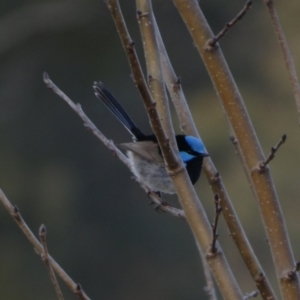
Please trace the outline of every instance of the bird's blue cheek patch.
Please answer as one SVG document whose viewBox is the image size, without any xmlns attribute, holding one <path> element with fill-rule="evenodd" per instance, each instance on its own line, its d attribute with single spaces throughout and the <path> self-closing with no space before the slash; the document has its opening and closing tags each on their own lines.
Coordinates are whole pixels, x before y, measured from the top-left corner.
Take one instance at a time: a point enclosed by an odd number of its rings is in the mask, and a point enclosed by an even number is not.
<svg viewBox="0 0 300 300">
<path fill-rule="evenodd" d="M 189 161 L 194 158 L 196 157 L 187 153 L 187 152 L 182 151 L 179 153 L 181 158 L 184 163 L 188 162 Z"/>
<path fill-rule="evenodd" d="M 185 137 L 186 141 L 192 149 L 194 151 L 199 153 L 200 154 L 208 154 L 202 141 L 201 140 L 201 139 L 196 138 L 192 136 L 187 136 Z"/>
</svg>

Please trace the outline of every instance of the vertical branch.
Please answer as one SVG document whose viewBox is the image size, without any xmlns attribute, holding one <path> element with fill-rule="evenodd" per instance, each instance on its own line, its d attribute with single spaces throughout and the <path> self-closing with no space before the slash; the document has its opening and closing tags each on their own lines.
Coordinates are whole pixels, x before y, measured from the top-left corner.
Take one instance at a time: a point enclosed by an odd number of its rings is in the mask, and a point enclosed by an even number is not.
<svg viewBox="0 0 300 300">
<path fill-rule="evenodd" d="M 211 226 L 212 226 L 212 239 L 211 246 L 209 251 L 211 255 L 214 255 L 217 251 L 216 243 L 217 241 L 218 235 L 217 231 L 219 218 L 222 211 L 222 209 L 220 205 L 220 201 L 219 196 L 217 193 L 214 198 L 215 210 L 215 214 L 214 221 Z"/>
<path fill-rule="evenodd" d="M 298 112 L 300 115 L 300 87 L 295 67 L 291 53 L 290 53 L 288 45 L 277 14 L 276 10 L 274 6 L 274 1 L 272 0 L 264 0 L 265 3 L 267 7 L 277 36 L 278 41 L 281 47 L 286 65 L 292 85 L 295 100 Z"/>
<path fill-rule="evenodd" d="M 163 128 L 165 133 L 168 138 L 173 149 L 177 148 L 172 122 L 167 95 L 166 93 L 162 70 L 161 65 L 161 57 L 160 55 L 153 22 L 153 15 L 152 11 L 151 2 L 147 3 L 147 1 L 137 1 L 137 16 L 139 24 L 142 37 L 144 49 L 144 54 L 146 59 L 146 63 L 148 75 L 148 80 L 150 89 L 152 96 L 155 101 L 157 110 L 160 120 L 160 122 Z"/>
<path fill-rule="evenodd" d="M 193 232 L 195 238 L 201 247 L 202 251 L 206 252 L 209 249 L 211 228 L 202 206 L 189 179 L 186 171 L 183 167 L 181 161 L 178 169 L 174 168 L 176 164 L 172 154 L 166 146 L 167 144 L 161 138 L 161 131 L 164 129 L 160 126 L 159 119 L 157 124 L 151 124 L 158 139 L 164 157 L 167 165 L 167 169 L 172 179 L 181 203 L 186 215 L 187 220 Z M 143 40 L 144 47 L 149 49 L 145 49 L 145 53 L 148 69 L 153 70 L 156 75 L 159 69 L 159 75 L 154 79 L 161 78 L 161 61 L 156 38 L 152 12 L 151 2 L 146 0 L 137 0 L 138 17 Z M 242 299 L 242 294 L 239 288 L 219 245 L 217 245 L 218 251 L 213 255 L 207 255 L 210 267 L 218 285 L 225 299 Z M 158 101 L 166 98 L 159 96 Z M 148 109 L 151 117 L 151 105 Z M 149 66 L 155 63 L 155 67 Z M 152 41 L 147 41 L 147 39 L 152 39 Z M 153 73 L 148 71 L 152 76 Z M 150 116 L 151 122 L 153 120 Z"/>
<path fill-rule="evenodd" d="M 211 52 L 206 50 L 207 41 L 211 39 L 213 35 L 196 0 L 173 0 L 193 39 L 210 75 L 220 99 L 239 144 L 251 180 L 258 202 L 270 246 L 283 299 L 300 299 L 299 276 L 294 276 L 291 280 L 286 280 L 286 273 L 294 268 L 294 259 L 285 223 L 275 188 L 268 167 L 263 173 L 259 172 L 258 166 L 260 162 L 264 161 L 264 156 L 240 94 L 219 47 L 215 47 Z"/>
<path fill-rule="evenodd" d="M 147 85 L 135 51 L 134 44 L 131 39 L 125 25 L 118 0 L 108 0 L 108 7 L 112 14 L 124 48 L 126 52 L 133 75 L 134 81 L 142 97 L 149 116 L 151 125 L 154 132 L 158 139 L 161 148 L 167 148 L 166 153 L 169 153 L 170 160 L 166 159 L 166 164 L 171 163 L 174 169 L 178 169 L 178 161 L 172 150 L 177 148 L 171 148 L 168 138 L 170 138 L 172 146 L 176 145 L 174 138 L 174 135 L 167 136 L 161 128 L 160 117 L 156 109 L 156 106 L 161 107 L 161 117 L 168 118 L 169 114 L 169 110 L 163 108 L 166 107 L 164 96 L 164 92 L 160 86 L 152 90 L 155 94 L 155 96 L 158 96 L 156 100 L 163 102 L 157 105 L 154 101 Z M 157 68 L 149 78 L 157 81 L 162 79 Z M 168 133 L 173 132 L 173 131 L 170 119 L 164 121 L 165 126 Z M 144 14 L 140 11 L 138 11 L 138 19 L 146 18 L 148 14 Z M 151 54 L 152 60 L 155 60 L 156 51 L 152 51 Z M 148 37 L 151 38 L 151 33 Z"/>
<path fill-rule="evenodd" d="M 208 295 L 209 299 L 210 300 L 217 300 L 216 292 L 215 289 L 211 272 L 210 271 L 209 265 L 198 242 L 196 242 L 197 247 L 200 254 L 201 259 L 203 267 L 205 279 L 206 279 L 206 285 L 204 288 L 205 293 Z"/>
<path fill-rule="evenodd" d="M 135 44 L 131 39 L 123 17 L 120 6 L 118 0 L 107 0 L 107 5 L 112 15 L 113 19 L 124 49 L 126 53 L 130 67 L 132 72 L 134 83 L 138 89 L 142 98 L 143 98 L 145 105 L 154 103 L 142 71 L 137 54 L 136 55 Z"/>
<path fill-rule="evenodd" d="M 241 255 L 263 299 L 268 300 L 275 300 L 276 298 L 275 294 L 267 278 L 263 275 L 264 272 L 252 248 L 242 227 L 221 178 L 218 174 L 217 170 L 210 157 L 205 158 L 203 167 L 205 174 L 214 193 L 219 195 L 220 204 L 223 208 L 223 215 L 232 238 L 240 252 Z M 199 137 L 198 133 L 182 89 L 180 81 L 176 75 L 168 56 L 154 17 L 155 25 L 157 29 L 157 36 L 162 62 L 164 79 L 178 116 L 182 130 L 186 134 Z"/>
<path fill-rule="evenodd" d="M 121 10 L 118 0 L 109 0 L 107 3 L 109 9 L 111 13 L 121 40 L 123 47 L 126 52 L 127 57 L 133 74 L 133 79 L 143 98 L 146 103 L 152 101 L 145 101 L 145 94 L 144 90 L 147 90 L 146 82 L 145 82 L 138 58 L 135 50 L 134 43 L 131 39 L 124 19 Z M 208 265 L 200 247 L 198 242 L 197 244 L 201 257 L 202 261 L 207 284 L 206 290 L 209 295 L 211 300 L 216 300 L 216 296 L 210 271 Z M 166 77 L 166 71 L 170 69 L 165 67 L 166 63 L 166 57 L 162 51 L 161 47 L 162 43 L 160 41 L 159 46 L 159 52 L 162 56 L 163 76 Z M 186 102 L 185 101 L 186 109 L 185 107 L 186 114 L 189 114 L 190 121 L 192 119 Z M 195 134 L 192 135 L 197 136 L 197 131 L 194 125 L 194 130 Z M 156 33 L 161 40 L 159 31 L 157 29 Z M 178 105 L 177 111 L 182 111 Z M 155 18 L 153 14 L 153 18 L 155 22 Z M 184 126 L 182 121 L 182 125 L 184 129 Z M 185 113 L 181 114 L 185 116 Z M 185 123 L 188 124 L 188 121 Z"/>
</svg>

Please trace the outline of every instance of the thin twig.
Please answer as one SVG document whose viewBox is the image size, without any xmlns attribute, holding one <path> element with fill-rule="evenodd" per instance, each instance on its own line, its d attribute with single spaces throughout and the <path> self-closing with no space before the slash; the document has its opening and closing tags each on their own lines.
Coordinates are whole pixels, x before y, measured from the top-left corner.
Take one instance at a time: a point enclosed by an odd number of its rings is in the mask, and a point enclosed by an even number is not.
<svg viewBox="0 0 300 300">
<path fill-rule="evenodd" d="M 86 115 L 83 111 L 80 105 L 81 104 L 76 104 L 63 92 L 53 83 L 46 72 L 44 72 L 43 76 L 43 80 L 46 86 L 50 89 L 66 102 L 80 117 L 83 121 L 84 122 L 84 126 L 91 130 L 96 137 L 101 140 L 103 144 L 129 168 L 130 168 L 130 165 L 129 161 L 125 155 L 116 147 L 112 141 L 107 139 L 97 128 L 92 122 Z"/>
<path fill-rule="evenodd" d="M 93 123 L 84 112 L 81 107 L 80 104 L 76 104 L 52 82 L 47 73 L 44 73 L 44 81 L 47 87 L 50 89 L 66 102 L 79 116 L 83 121 L 85 127 L 92 131 L 92 132 L 105 146 L 131 170 L 131 166 L 129 161 L 127 157 L 114 145 L 113 141 L 107 139 L 97 127 Z M 181 218 L 185 218 L 185 214 L 182 209 L 178 209 L 162 201 L 161 198 L 136 178 L 136 180 L 142 187 L 147 193 L 151 199 L 155 204 L 159 206 L 160 210 L 169 213 L 173 216 Z"/>
<path fill-rule="evenodd" d="M 76 286 L 76 290 L 75 292 L 77 296 L 80 300 L 84 300 L 86 299 L 85 296 L 84 292 L 80 284 L 78 282 Z"/>
<path fill-rule="evenodd" d="M 51 264 L 49 260 L 49 255 L 46 240 L 46 236 L 47 230 L 46 232 L 46 227 L 43 223 L 40 227 L 39 232 L 40 241 L 42 245 L 43 249 L 43 254 L 42 252 L 41 257 L 46 266 L 52 283 L 55 289 L 55 291 L 59 300 L 63 300 L 64 298 L 62 292 L 60 288 L 56 277 Z"/>
<path fill-rule="evenodd" d="M 0 199 L 3 204 L 10 214 L 14 219 L 27 238 L 34 247 L 38 255 L 43 255 L 43 247 L 42 245 L 35 236 L 25 222 L 22 217 L 17 206 L 13 206 L 0 188 Z M 66 284 L 70 288 L 72 292 L 76 294 L 76 289 L 77 285 L 70 277 L 58 264 L 49 254 L 48 259 L 51 264 L 53 269 L 56 273 Z M 83 296 L 82 300 L 90 300 L 90 298 L 82 291 Z"/>
<path fill-rule="evenodd" d="M 247 11 L 251 8 L 252 2 L 251 0 L 247 0 L 246 4 L 245 5 L 242 9 L 232 21 L 228 22 L 222 30 L 214 37 L 208 41 L 207 46 L 207 50 L 212 50 L 216 45 L 222 37 L 224 37 L 229 30 L 240 20 L 246 15 Z"/>
<path fill-rule="evenodd" d="M 287 137 L 285 133 L 281 138 L 277 145 L 272 147 L 271 146 L 271 151 L 267 158 L 264 162 L 260 163 L 259 168 L 261 172 L 263 172 L 268 164 L 269 164 L 272 159 L 274 159 L 275 155 L 275 154 L 278 150 L 281 145 L 285 143 Z"/>
<path fill-rule="evenodd" d="M 279 43 L 281 47 L 286 65 L 292 85 L 295 100 L 298 112 L 300 115 L 300 87 L 296 71 L 294 62 L 291 54 L 282 28 L 275 8 L 274 5 L 274 1 L 272 0 L 264 0 L 265 3 L 268 9 L 278 40 Z"/>
<path fill-rule="evenodd" d="M 215 216 L 213 224 L 211 225 L 212 227 L 212 239 L 211 246 L 209 251 L 209 255 L 213 255 L 217 253 L 217 249 L 216 245 L 218 236 L 217 230 L 219 218 L 222 211 L 222 209 L 220 206 L 220 201 L 219 196 L 217 193 L 214 198 L 215 210 Z"/>
<path fill-rule="evenodd" d="M 243 300 L 247 300 L 251 298 L 253 298 L 257 296 L 258 296 L 259 292 L 256 290 L 252 292 L 245 295 L 243 299 Z"/>
<path fill-rule="evenodd" d="M 247 178 L 248 182 L 251 182 L 251 177 L 248 171 L 246 163 L 243 156 L 241 152 L 241 149 L 239 145 L 239 141 L 237 139 L 234 135 L 230 135 L 229 138 L 229 139 L 234 147 L 240 161 L 240 163 L 242 167 Z M 252 191 L 255 192 L 252 185 L 251 184 Z M 257 272 L 253 274 L 255 277 L 258 272 Z"/>
</svg>

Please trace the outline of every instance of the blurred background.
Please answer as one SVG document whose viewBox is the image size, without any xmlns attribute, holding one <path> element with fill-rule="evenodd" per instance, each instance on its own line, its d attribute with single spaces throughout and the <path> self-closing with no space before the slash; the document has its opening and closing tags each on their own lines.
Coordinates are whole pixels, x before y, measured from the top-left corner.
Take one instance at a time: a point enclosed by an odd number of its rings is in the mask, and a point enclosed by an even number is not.
<svg viewBox="0 0 300 300">
<path fill-rule="evenodd" d="M 2 0 L 0 7 L 0 186 L 12 203 L 17 205 L 30 228 L 36 233 L 43 222 L 48 228 L 48 245 L 50 253 L 75 281 L 81 283 L 87 294 L 93 299 L 205 299 L 204 289 L 205 283 L 200 259 L 192 236 L 186 222 L 165 214 L 155 212 L 147 196 L 131 177 L 129 171 L 89 132 L 84 128 L 80 119 L 63 101 L 45 87 L 42 80 L 43 71 L 47 71 L 54 82 L 76 102 L 80 103 L 85 111 L 103 133 L 116 143 L 129 141 L 130 137 L 126 131 L 95 98 L 92 87 L 94 80 L 102 80 L 120 100 L 143 131 L 150 132 L 150 127 L 141 100 L 130 76 L 130 70 L 111 17 L 105 3 L 97 0 L 47 1 L 14 1 Z M 287 142 L 279 151 L 270 166 L 281 202 L 296 258 L 299 261 L 299 218 L 300 206 L 299 195 L 300 137 L 299 118 L 282 56 L 271 25 L 270 18 L 262 1 L 254 1 L 253 6 L 243 20 L 227 34 L 220 44 L 246 104 L 265 153 L 277 142 L 283 133 L 287 134 Z M 153 4 L 159 26 L 175 70 L 182 80 L 183 87 L 201 136 L 226 186 L 250 241 L 274 288 L 278 292 L 272 261 L 256 203 L 231 142 L 227 122 L 210 80 L 193 43 L 172 2 L 154 0 Z M 0 204 L 0 281 L 2 299 L 57 299 L 44 265 L 5 209 Z M 298 70 L 300 65 L 299 20 L 300 6 L 297 0 L 276 3 L 279 15 Z M 202 0 L 200 4 L 215 34 L 234 17 L 245 3 L 239 0 L 222 1 Z M 221 218 L 219 227 L 220 241 L 243 292 L 251 292 L 255 288 Z M 123 12 L 143 66 L 144 60 L 133 0 L 123 3 Z M 213 196 L 204 175 L 195 186 L 211 221 L 214 215 Z M 61 283 L 66 299 L 76 299 Z M 166 197 L 173 205 L 179 205 L 175 197 Z"/>
</svg>

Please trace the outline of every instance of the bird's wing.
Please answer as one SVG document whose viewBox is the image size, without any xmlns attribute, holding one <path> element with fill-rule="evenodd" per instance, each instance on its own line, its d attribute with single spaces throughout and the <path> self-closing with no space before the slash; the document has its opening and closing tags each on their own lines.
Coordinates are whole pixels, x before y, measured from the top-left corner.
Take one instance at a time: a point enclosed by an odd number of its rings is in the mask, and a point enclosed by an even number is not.
<svg viewBox="0 0 300 300">
<path fill-rule="evenodd" d="M 160 154 L 159 151 L 158 144 L 151 141 L 141 141 L 137 142 L 125 143 L 120 144 L 120 147 L 127 150 L 131 151 L 137 155 L 147 160 L 161 164 L 165 163 L 164 162 L 163 158 Z"/>
</svg>

